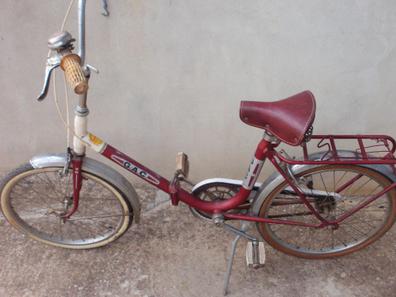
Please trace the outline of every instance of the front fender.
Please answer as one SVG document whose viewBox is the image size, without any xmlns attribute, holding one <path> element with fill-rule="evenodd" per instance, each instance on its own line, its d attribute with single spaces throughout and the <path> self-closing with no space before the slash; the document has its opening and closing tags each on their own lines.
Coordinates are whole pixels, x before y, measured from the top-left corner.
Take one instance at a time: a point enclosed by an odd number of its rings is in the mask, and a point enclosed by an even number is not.
<svg viewBox="0 0 396 297">
<path fill-rule="evenodd" d="M 250 211 L 253 215 L 258 215 L 261 207 L 265 200 L 273 190 L 286 180 L 277 172 L 275 172 L 262 184 L 260 188 L 256 197 L 251 206 Z M 380 173 L 390 179 L 391 181 L 396 182 L 396 176 L 391 167 L 391 165 L 374 164 L 372 165 L 365 164 L 360 166 L 372 169 Z M 307 170 L 322 165 L 294 165 L 291 167 L 292 173 L 296 175 L 303 172 Z M 357 153 L 353 151 L 343 150 L 337 152 L 340 157 L 356 157 Z M 326 152 L 318 152 L 313 154 L 309 155 L 309 159 L 313 160 L 317 160 L 321 159 Z"/>
<path fill-rule="evenodd" d="M 86 157 L 85 156 L 83 163 L 83 170 L 93 174 L 109 182 L 118 188 L 125 196 L 129 201 L 133 209 L 134 217 L 135 222 L 138 223 L 140 219 L 140 213 L 141 207 L 139 199 L 137 194 L 134 188 L 126 178 L 118 172 L 109 166 L 96 160 Z M 46 155 L 41 155 L 35 156 L 31 158 L 30 163 L 33 168 L 42 168 L 58 166 L 64 166 L 66 159 L 66 154 L 48 154 Z"/>
</svg>

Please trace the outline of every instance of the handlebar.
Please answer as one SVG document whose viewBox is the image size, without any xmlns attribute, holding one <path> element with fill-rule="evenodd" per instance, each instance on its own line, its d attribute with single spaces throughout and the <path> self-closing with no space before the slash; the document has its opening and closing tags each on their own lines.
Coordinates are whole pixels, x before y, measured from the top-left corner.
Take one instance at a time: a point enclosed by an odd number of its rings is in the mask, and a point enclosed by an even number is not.
<svg viewBox="0 0 396 297">
<path fill-rule="evenodd" d="M 81 59 L 81 64 L 84 65 L 85 61 L 85 27 L 86 5 L 86 0 L 79 0 L 78 5 L 78 17 L 79 39 L 79 48 L 78 53 Z M 110 15 L 108 8 L 108 0 L 102 0 L 103 7 L 103 11 L 102 15 L 106 17 Z"/>
<path fill-rule="evenodd" d="M 86 5 L 86 0 L 79 0 L 78 5 L 78 29 L 79 37 L 78 41 L 79 46 L 78 55 L 80 56 L 81 60 L 81 64 L 84 65 L 85 61 L 85 40 L 86 42 L 85 35 L 85 25 Z"/>
<path fill-rule="evenodd" d="M 71 51 L 73 48 L 72 42 L 75 41 L 68 32 L 61 32 L 57 33 L 49 39 L 48 43 L 51 53 L 47 59 L 43 88 L 37 99 L 41 101 L 47 96 L 52 72 L 59 66 L 64 70 L 67 82 L 76 94 L 83 94 L 87 92 L 88 88 L 88 79 L 91 69 L 98 72 L 95 68 L 85 63 L 86 54 L 85 53 L 85 30 L 86 0 L 78 0 L 78 31 L 79 35 L 78 42 L 78 54 L 73 54 Z M 102 0 L 103 6 L 103 11 L 102 15 L 107 16 L 109 15 L 107 0 Z"/>
<path fill-rule="evenodd" d="M 86 5 L 86 0 L 79 0 L 78 5 L 78 16 L 79 38 L 79 46 L 78 55 L 80 56 L 81 60 L 81 65 L 85 64 L 85 27 Z M 108 8 L 108 0 L 102 0 L 103 7 L 103 11 L 102 15 L 106 17 L 110 15 Z"/>
</svg>

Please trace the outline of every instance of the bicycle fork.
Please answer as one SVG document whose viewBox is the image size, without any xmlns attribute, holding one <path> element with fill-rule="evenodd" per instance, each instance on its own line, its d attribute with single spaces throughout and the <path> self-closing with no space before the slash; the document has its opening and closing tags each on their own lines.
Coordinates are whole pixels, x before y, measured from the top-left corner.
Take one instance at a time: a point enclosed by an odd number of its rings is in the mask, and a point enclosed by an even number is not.
<svg viewBox="0 0 396 297">
<path fill-rule="evenodd" d="M 80 191 L 82 187 L 82 167 L 83 161 L 85 154 L 86 149 L 86 145 L 82 142 L 81 138 L 87 135 L 87 118 L 89 111 L 86 105 L 87 93 L 80 95 L 79 100 L 79 104 L 75 110 L 74 127 L 73 147 L 73 151 L 68 151 L 69 157 L 68 159 L 71 160 L 73 187 L 73 191 L 72 208 L 66 212 L 66 214 L 62 216 L 64 220 L 68 219 L 78 210 L 80 194 Z M 87 80 L 89 79 L 89 71 L 86 76 Z M 64 165 L 68 167 L 69 167 L 69 164 Z"/>
<path fill-rule="evenodd" d="M 72 208 L 69 210 L 62 216 L 63 220 L 67 220 L 68 219 L 78 210 L 80 194 L 80 191 L 82 187 L 82 165 L 84 156 L 74 156 L 74 154 L 71 161 L 72 169 L 73 191 Z"/>
</svg>

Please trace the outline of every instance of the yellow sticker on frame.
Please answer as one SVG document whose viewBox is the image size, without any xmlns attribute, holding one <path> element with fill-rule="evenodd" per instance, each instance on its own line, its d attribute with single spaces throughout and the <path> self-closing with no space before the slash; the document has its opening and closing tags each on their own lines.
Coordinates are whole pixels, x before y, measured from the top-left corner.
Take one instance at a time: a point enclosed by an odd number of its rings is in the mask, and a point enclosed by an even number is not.
<svg viewBox="0 0 396 297">
<path fill-rule="evenodd" d="M 92 144 L 98 146 L 103 144 L 104 142 L 98 137 L 90 133 L 88 133 L 89 139 Z"/>
</svg>

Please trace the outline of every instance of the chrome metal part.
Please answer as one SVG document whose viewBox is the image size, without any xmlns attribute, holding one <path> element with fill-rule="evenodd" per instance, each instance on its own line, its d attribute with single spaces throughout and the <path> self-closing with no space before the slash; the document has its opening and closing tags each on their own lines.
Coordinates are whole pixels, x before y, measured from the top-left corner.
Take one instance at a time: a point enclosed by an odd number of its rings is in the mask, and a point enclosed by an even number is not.
<svg viewBox="0 0 396 297">
<path fill-rule="evenodd" d="M 213 223 L 218 227 L 223 226 L 224 222 L 224 216 L 221 214 L 213 214 L 212 219 Z"/>
<path fill-rule="evenodd" d="M 89 109 L 85 107 L 82 107 L 78 105 L 77 107 L 76 105 L 75 111 L 75 115 L 82 117 L 84 116 L 88 116 L 89 112 Z"/>
<path fill-rule="evenodd" d="M 141 208 L 138 196 L 134 188 L 128 181 L 128 180 L 115 170 L 108 166 L 100 162 L 85 156 L 83 164 L 83 170 L 91 173 L 105 180 L 113 185 L 119 189 L 126 197 L 129 201 L 133 209 L 135 222 L 138 223 L 140 218 L 140 210 Z M 41 155 L 33 157 L 30 161 L 31 165 L 35 168 L 59 167 L 63 167 L 66 161 L 66 154 L 49 154 L 45 155 Z"/>
<path fill-rule="evenodd" d="M 279 144 L 280 142 L 280 141 L 277 137 L 270 133 L 266 131 L 264 131 L 263 138 L 265 140 L 273 144 Z"/>
<path fill-rule="evenodd" d="M 79 95 L 79 97 L 78 108 L 85 109 L 87 109 L 87 92 L 86 92 L 83 94 Z"/>
<path fill-rule="evenodd" d="M 231 246 L 231 252 L 229 258 L 228 256 L 227 265 L 227 269 L 225 274 L 223 290 L 223 294 L 225 297 L 228 293 L 228 288 L 229 286 L 232 269 L 234 259 L 237 245 L 239 241 L 242 237 L 246 237 L 246 231 L 249 227 L 251 222 L 243 221 L 241 225 L 240 229 L 236 229 L 234 226 L 230 229 L 228 229 L 237 234 L 234 240 L 232 241 Z M 238 232 L 235 232 L 235 230 L 238 230 Z M 223 225 L 226 226 L 230 226 L 228 225 Z M 256 239 L 254 238 L 254 240 L 258 240 Z"/>
<path fill-rule="evenodd" d="M 304 143 L 309 142 L 311 140 L 313 132 L 313 126 L 310 126 L 306 132 L 305 131 L 304 138 Z"/>
<path fill-rule="evenodd" d="M 250 267 L 256 269 L 263 267 L 265 263 L 265 253 L 264 242 L 259 241 L 255 240 L 257 241 L 248 241 L 246 249 L 246 260 L 248 267 Z"/>
<path fill-rule="evenodd" d="M 65 196 L 63 202 L 63 206 L 64 210 L 59 214 L 57 215 L 61 215 L 66 214 L 69 208 L 72 204 L 72 197 Z M 60 220 L 61 225 L 62 224 L 65 224 L 66 220 L 64 219 Z"/>
<path fill-rule="evenodd" d="M 78 41 L 79 45 L 78 54 L 80 56 L 81 60 L 81 65 L 85 64 L 86 41 L 85 34 L 86 30 L 85 30 L 86 0 L 79 0 L 78 5 L 78 27 L 79 37 Z"/>
<path fill-rule="evenodd" d="M 67 176 L 69 171 L 69 170 L 73 155 L 72 156 L 72 151 L 70 147 L 68 147 L 67 150 L 64 166 L 64 167 L 61 174 L 63 176 Z"/>
<path fill-rule="evenodd" d="M 99 74 L 99 70 L 95 67 L 89 64 L 86 64 L 86 68 L 91 71 L 96 72 L 94 73 Z"/>
<path fill-rule="evenodd" d="M 65 31 L 61 32 L 58 32 L 52 35 L 48 40 L 48 45 L 49 49 L 56 51 L 60 51 L 66 49 L 66 48 L 70 48 L 75 40 L 69 32 Z"/>
<path fill-rule="evenodd" d="M 53 70 L 60 66 L 60 62 L 58 63 L 52 64 L 50 63 L 50 59 L 47 60 L 47 65 L 45 69 L 44 82 L 42 89 L 38 97 L 37 98 L 38 101 L 43 101 L 41 100 L 45 99 L 48 94 L 49 87 L 50 83 L 51 75 Z"/>
<path fill-rule="evenodd" d="M 241 237 L 241 235 L 237 235 L 233 241 L 232 242 L 231 247 L 231 251 L 227 264 L 227 268 L 224 281 L 223 291 L 223 295 L 226 296 L 228 294 L 228 290 L 231 274 L 232 270 L 233 262 L 235 255 L 237 245 Z"/>
<path fill-rule="evenodd" d="M 82 68 L 84 75 L 87 79 L 89 79 L 91 75 L 91 68 L 87 66 L 89 65 L 83 65 Z"/>
</svg>

